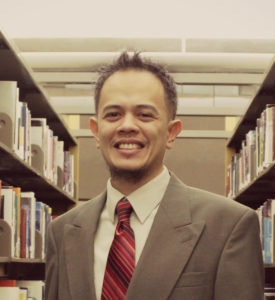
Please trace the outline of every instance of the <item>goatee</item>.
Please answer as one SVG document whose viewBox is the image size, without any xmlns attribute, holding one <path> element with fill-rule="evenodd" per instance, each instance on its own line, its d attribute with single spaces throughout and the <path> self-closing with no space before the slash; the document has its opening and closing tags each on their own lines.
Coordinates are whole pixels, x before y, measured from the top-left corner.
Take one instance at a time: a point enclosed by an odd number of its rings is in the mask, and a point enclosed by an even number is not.
<svg viewBox="0 0 275 300">
<path fill-rule="evenodd" d="M 109 167 L 110 172 L 112 180 L 120 180 L 127 181 L 127 182 L 135 184 L 142 180 L 142 179 L 146 177 L 147 171 L 145 168 L 141 168 L 136 170 L 127 170 L 119 168 L 117 168 L 113 166 Z"/>
</svg>

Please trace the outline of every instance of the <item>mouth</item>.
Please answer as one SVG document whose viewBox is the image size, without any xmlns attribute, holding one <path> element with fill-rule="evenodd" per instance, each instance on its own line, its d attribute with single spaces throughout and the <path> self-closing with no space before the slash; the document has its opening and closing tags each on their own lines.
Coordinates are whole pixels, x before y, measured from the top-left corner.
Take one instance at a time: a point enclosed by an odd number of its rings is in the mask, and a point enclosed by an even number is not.
<svg viewBox="0 0 275 300">
<path fill-rule="evenodd" d="M 131 150 L 140 149 L 144 148 L 144 144 L 143 144 L 140 142 L 129 142 L 121 141 L 114 144 L 115 148 L 123 150 Z"/>
</svg>

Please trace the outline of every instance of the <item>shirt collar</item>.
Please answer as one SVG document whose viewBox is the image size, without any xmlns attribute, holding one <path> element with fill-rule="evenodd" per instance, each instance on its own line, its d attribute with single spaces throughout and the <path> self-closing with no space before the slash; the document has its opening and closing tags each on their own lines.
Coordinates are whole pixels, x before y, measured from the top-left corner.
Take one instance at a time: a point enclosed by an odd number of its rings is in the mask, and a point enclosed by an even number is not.
<svg viewBox="0 0 275 300">
<path fill-rule="evenodd" d="M 144 223 L 151 213 L 159 204 L 165 192 L 170 179 L 170 175 L 168 169 L 164 166 L 162 172 L 157 176 L 150 181 L 133 192 L 129 195 L 127 197 L 133 208 L 134 212 L 141 223 Z M 111 185 L 110 178 L 107 183 L 107 195 L 106 208 L 112 222 L 115 223 L 115 209 L 118 201 L 125 196 L 117 190 Z"/>
</svg>

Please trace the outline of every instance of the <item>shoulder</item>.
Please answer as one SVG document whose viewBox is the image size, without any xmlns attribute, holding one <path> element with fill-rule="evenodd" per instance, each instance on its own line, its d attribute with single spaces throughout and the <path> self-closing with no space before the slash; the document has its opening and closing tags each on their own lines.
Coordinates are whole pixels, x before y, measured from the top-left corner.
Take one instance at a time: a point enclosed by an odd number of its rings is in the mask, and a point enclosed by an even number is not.
<svg viewBox="0 0 275 300">
<path fill-rule="evenodd" d="M 94 198 L 91 199 L 82 204 L 79 204 L 73 208 L 63 214 L 59 216 L 50 223 L 50 226 L 54 228 L 58 228 L 63 227 L 67 224 L 72 224 L 77 223 L 79 219 L 80 220 L 88 213 L 92 210 L 94 206 L 96 206 L 98 202 L 102 202 L 105 198 L 106 193 L 104 190 L 104 192 Z"/>
<path fill-rule="evenodd" d="M 188 202 L 188 206 L 193 217 L 193 218 L 200 219 L 208 218 L 210 217 L 216 219 L 232 221 L 237 220 L 243 217 L 249 216 L 253 218 L 257 216 L 256 212 L 252 209 L 244 205 L 224 196 L 220 195 L 204 190 L 188 186 L 180 181 L 176 176 L 172 174 L 171 177 L 171 185 L 174 189 L 180 196 L 180 198 L 185 198 L 184 202 L 186 201 Z"/>
<path fill-rule="evenodd" d="M 187 186 L 188 193 L 190 194 L 191 207 L 195 210 L 199 210 L 203 212 L 206 211 L 211 212 L 215 214 L 224 212 L 222 213 L 229 215 L 242 215 L 248 213 L 254 214 L 255 212 L 254 210 L 230 198 L 207 191 Z"/>
</svg>

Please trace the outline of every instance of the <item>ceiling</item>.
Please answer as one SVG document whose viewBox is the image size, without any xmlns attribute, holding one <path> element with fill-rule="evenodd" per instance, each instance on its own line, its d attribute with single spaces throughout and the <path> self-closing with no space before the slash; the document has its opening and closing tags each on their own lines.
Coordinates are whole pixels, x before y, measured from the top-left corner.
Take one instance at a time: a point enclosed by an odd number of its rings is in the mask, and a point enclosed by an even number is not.
<svg viewBox="0 0 275 300">
<path fill-rule="evenodd" d="M 207 39 L 145 38 L 16 38 L 14 40 L 23 58 L 30 65 L 34 72 L 34 76 L 46 89 L 56 105 L 60 104 L 58 110 L 62 112 L 70 111 L 69 107 L 74 111 L 81 113 L 86 111 L 84 107 L 89 104 L 93 93 L 93 86 L 97 77 L 96 72 L 98 67 L 111 61 L 118 56 L 119 52 L 126 49 L 130 51 L 141 51 L 142 55 L 165 65 L 177 83 L 180 97 L 194 98 L 221 97 L 227 98 L 229 108 L 231 99 L 247 99 L 252 97 L 264 78 L 264 74 L 269 67 L 275 52 L 275 40 L 267 39 Z M 237 114 L 241 113 L 241 107 Z M 243 102 L 245 106 L 248 102 Z"/>
</svg>

